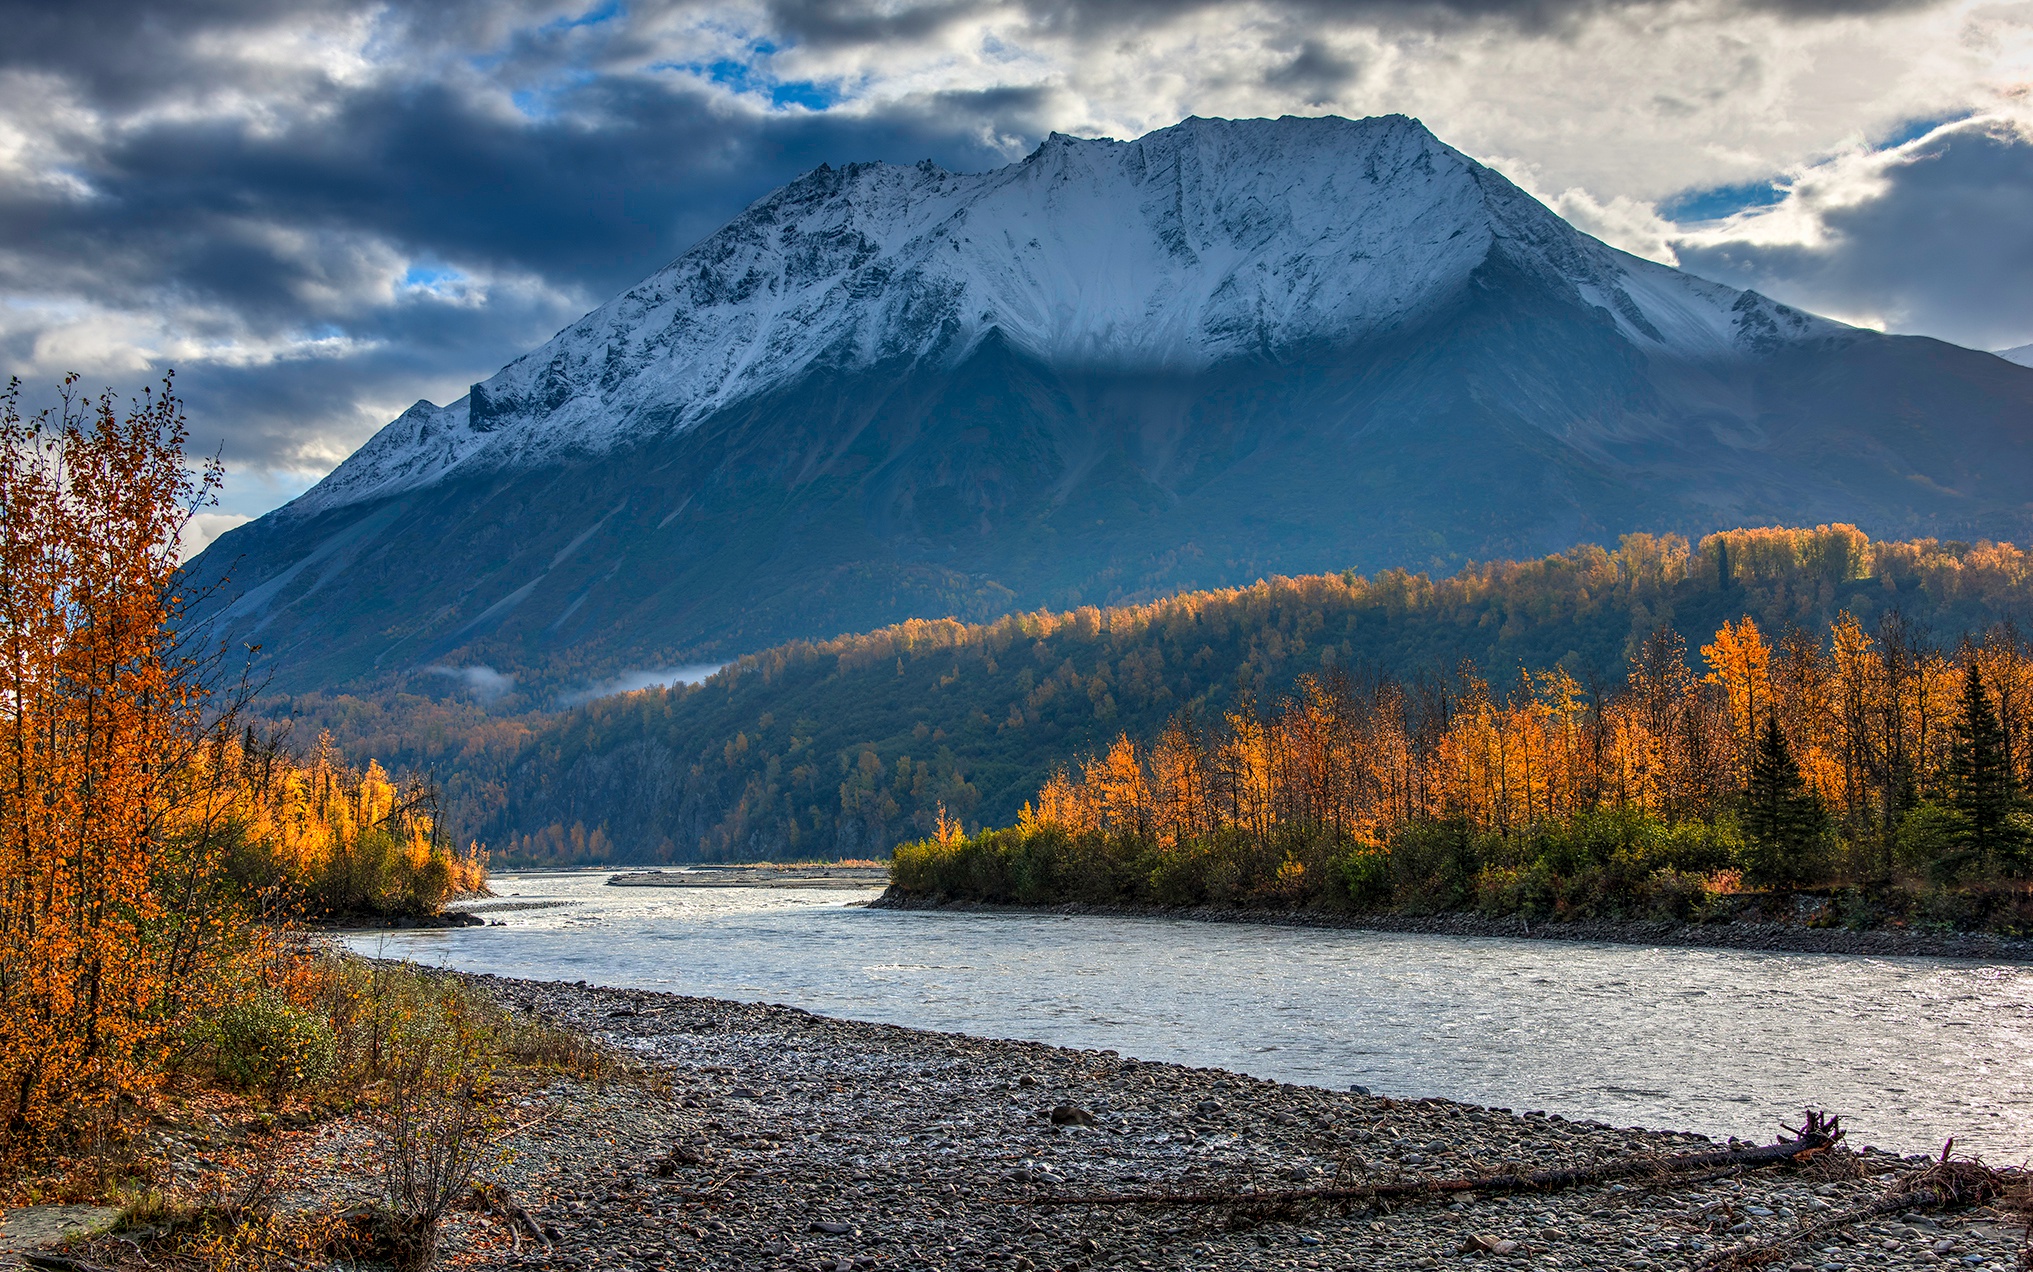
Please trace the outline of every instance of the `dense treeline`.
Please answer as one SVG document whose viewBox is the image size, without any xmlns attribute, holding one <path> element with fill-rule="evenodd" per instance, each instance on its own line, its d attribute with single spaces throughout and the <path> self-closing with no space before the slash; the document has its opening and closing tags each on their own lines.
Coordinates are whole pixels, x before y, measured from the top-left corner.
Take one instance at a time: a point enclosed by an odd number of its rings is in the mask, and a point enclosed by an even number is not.
<svg viewBox="0 0 2033 1272">
<path fill-rule="evenodd" d="M 482 880 L 478 855 L 451 852 L 424 787 L 397 788 L 376 770 L 350 771 L 324 747 L 303 763 L 236 725 L 244 693 L 221 688 L 221 654 L 191 647 L 176 547 L 182 527 L 218 486 L 217 465 L 191 472 L 183 456 L 185 421 L 168 382 L 121 415 L 109 398 L 80 398 L 68 380 L 59 410 L 23 420 L 15 384 L 0 396 L 0 1176 L 63 1141 L 102 1142 L 138 1114 L 209 1021 L 280 975 L 275 919 L 335 911 L 419 912 Z"/>
<path fill-rule="evenodd" d="M 539 731 L 568 718 L 532 710 L 518 700 L 484 701 L 443 693 L 445 681 L 369 693 L 319 693 L 258 697 L 249 703 L 248 716 L 274 738 L 316 736 L 335 762 L 360 771 L 373 764 L 407 782 L 422 779 L 437 793 L 444 836 L 459 843 L 478 839 L 494 848 L 494 836 L 507 834 L 501 817 L 516 759 L 532 746 Z"/>
<path fill-rule="evenodd" d="M 528 862 L 870 856 L 932 831 L 940 808 L 966 826 L 1007 825 L 1059 763 L 1106 746 L 1119 732 L 1148 743 L 1183 709 L 1216 720 L 1244 701 L 1272 702 L 1305 675 L 1393 676 L 1415 689 L 1471 660 L 1508 689 L 1507 668 L 1530 666 L 1564 672 L 1584 698 L 1621 679 L 1626 661 L 1661 624 L 1704 632 L 1748 614 L 1761 630 L 1825 629 L 1845 611 L 1872 633 L 1888 613 L 1902 614 L 1917 643 L 1978 632 L 2028 611 L 2028 555 L 2008 544 L 1874 543 L 1850 526 L 1806 530 L 1737 530 L 1690 543 L 1674 536 L 1628 536 L 1615 551 L 1589 546 L 1534 562 L 1479 565 L 1443 581 L 1398 571 L 1282 579 L 1133 606 L 1011 616 L 991 623 L 916 622 L 830 641 L 795 643 L 744 658 L 703 686 L 621 695 L 529 723 L 489 722 L 465 737 L 442 728 L 433 753 L 459 834 L 486 840 L 500 859 Z M 332 700 L 295 707 L 325 725 L 343 708 L 375 720 L 384 737 L 395 714 Z"/>
<path fill-rule="evenodd" d="M 363 770 L 342 762 L 329 735 L 322 735 L 308 757 L 296 758 L 274 740 L 261 740 L 250 725 L 240 742 L 219 738 L 199 762 L 219 767 L 216 833 L 225 845 L 227 873 L 269 913 L 310 920 L 428 916 L 436 914 L 453 898 L 485 889 L 486 856 L 475 842 L 460 853 L 445 832 L 438 791 L 427 778 L 413 775 L 399 785 L 372 759 Z"/>
<path fill-rule="evenodd" d="M 1851 888 L 1851 920 L 1871 905 L 1935 920 L 2032 920 L 2033 822 L 2021 794 L 2033 772 L 2033 648 L 2009 625 L 1947 651 L 1928 647 L 1896 612 L 1868 632 L 1848 613 L 1824 633 L 1793 628 L 1770 642 L 1752 618 L 1724 624 L 1700 651 L 1707 674 L 1696 676 L 1681 637 L 1663 626 L 1641 642 L 1621 683 L 1590 693 L 1558 666 L 1495 688 L 1472 672 L 1418 686 L 1333 672 L 1302 678 L 1295 693 L 1266 711 L 1242 702 L 1206 733 L 1183 714 L 1147 746 L 1120 735 L 1106 751 L 1053 775 L 1011 828 L 968 837 L 949 831 L 897 851 L 893 875 L 907 891 L 1005 901 L 1075 900 L 1172 904 L 1334 905 L 1594 917 L 1645 911 L 1692 918 L 1741 889 Z"/>
</svg>

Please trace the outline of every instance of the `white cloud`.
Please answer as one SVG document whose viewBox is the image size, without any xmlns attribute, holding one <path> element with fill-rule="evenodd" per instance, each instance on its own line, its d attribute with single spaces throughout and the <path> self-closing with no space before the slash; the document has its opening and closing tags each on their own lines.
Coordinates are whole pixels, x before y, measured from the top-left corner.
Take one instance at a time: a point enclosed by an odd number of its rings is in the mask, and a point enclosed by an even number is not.
<svg viewBox="0 0 2033 1272">
<path fill-rule="evenodd" d="M 1670 241 L 1681 265 L 1862 326 L 1940 337 L 1984 349 L 2033 338 L 2033 109 L 2022 99 L 1887 148 L 1856 146 L 1783 174 L 1783 198 L 1706 224 L 1680 228 Z"/>
<path fill-rule="evenodd" d="M 940 28 L 911 43 L 851 44 L 779 56 L 780 70 L 860 85 L 856 103 L 865 110 L 935 93 L 1022 87 L 1049 93 L 1040 123 L 1069 132 L 1133 136 L 1190 115 L 1402 112 L 1422 117 L 1439 135 L 1472 154 L 1515 156 L 1540 188 L 1585 190 L 1595 200 L 1657 199 L 1686 188 L 1753 180 L 1886 133 L 1909 121 L 1986 109 L 2013 83 L 2028 55 L 2033 5 L 1962 2 L 1862 16 L 1800 18 L 1701 0 L 1601 9 L 1537 32 L 1507 21 L 1393 22 L 1372 9 L 1338 20 L 1318 7 L 1260 3 L 1213 6 L 1107 33 L 1040 21 L 1018 5 L 983 6 L 976 18 Z M 1284 73 L 1304 54 L 1349 68 L 1343 84 L 1296 83 Z"/>
<path fill-rule="evenodd" d="M 513 689 L 515 677 L 483 664 L 462 666 L 432 665 L 423 669 L 426 673 L 451 678 L 483 703 L 495 701 Z"/>
<path fill-rule="evenodd" d="M 678 685 L 694 685 L 702 683 L 729 664 L 723 663 L 696 663 L 626 672 L 564 696 L 561 705 L 574 706 L 601 698 L 653 688 L 667 688 Z"/>
<path fill-rule="evenodd" d="M 187 521 L 179 540 L 179 554 L 182 559 L 188 561 L 202 551 L 220 535 L 253 519 L 248 514 L 217 512 L 201 512 L 195 514 Z"/>
</svg>

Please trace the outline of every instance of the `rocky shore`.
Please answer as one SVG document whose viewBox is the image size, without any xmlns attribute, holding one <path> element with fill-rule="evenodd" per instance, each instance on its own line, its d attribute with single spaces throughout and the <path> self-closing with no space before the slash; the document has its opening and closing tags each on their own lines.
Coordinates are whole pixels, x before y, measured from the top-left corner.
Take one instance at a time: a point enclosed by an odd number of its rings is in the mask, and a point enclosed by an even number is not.
<svg viewBox="0 0 2033 1272">
<path fill-rule="evenodd" d="M 1997 962 L 2033 962 L 2033 941 L 1979 932 L 1942 932 L 1887 928 L 1862 929 L 1764 921 L 1741 917 L 1722 922 L 1687 924 L 1641 920 L 1557 923 L 1531 921 L 1517 916 L 1491 917 L 1470 913 L 1415 915 L 1383 913 L 1363 914 L 1233 907 L 1175 907 L 1070 903 L 1042 906 L 1010 906 L 907 894 L 893 886 L 868 904 L 873 908 L 1068 914 L 1185 919 L 1199 921 L 1464 936 L 1850 955 L 1947 957 Z"/>
<path fill-rule="evenodd" d="M 1766 1239 L 1884 1193 L 1888 1176 L 1918 1163 L 1876 1151 L 1705 1179 L 1611 1184 L 1516 1196 L 1467 1196 L 1387 1210 L 1317 1204 L 1271 1220 L 1226 1209 L 1048 1204 L 1053 1197 L 1095 1192 L 1290 1189 L 1351 1181 L 1589 1165 L 1634 1154 L 1668 1155 L 1717 1148 L 1698 1135 L 1620 1128 L 1434 1100 L 1397 1101 L 1031 1043 L 989 1040 L 826 1018 L 789 1008 L 479 976 L 473 981 L 512 1007 L 594 1035 L 642 1060 L 647 1077 L 596 1089 L 564 1079 L 524 1096 L 486 1173 L 529 1223 L 475 1211 L 454 1217 L 445 1251 L 452 1266 L 629 1269 L 694 1267 L 862 1272 L 878 1269 L 1339 1268 L 1694 1269 L 1737 1242 Z M 2001 1212 L 1897 1213 L 1817 1239 L 1772 1266 L 1789 1269 L 2013 1268 L 2020 1237 Z M 318 1132 L 298 1176 L 312 1194 L 359 1186 L 343 1124 Z"/>
<path fill-rule="evenodd" d="M 415 915 L 349 914 L 326 916 L 312 920 L 304 925 L 310 930 L 328 932 L 446 929 L 484 925 L 486 920 L 464 908 L 448 908 L 435 913 Z"/>
</svg>

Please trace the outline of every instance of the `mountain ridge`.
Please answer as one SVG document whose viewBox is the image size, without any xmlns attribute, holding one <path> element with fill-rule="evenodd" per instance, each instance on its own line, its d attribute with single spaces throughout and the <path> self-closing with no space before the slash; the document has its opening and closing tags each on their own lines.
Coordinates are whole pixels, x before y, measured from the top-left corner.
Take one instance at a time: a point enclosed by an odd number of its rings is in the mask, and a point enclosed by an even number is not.
<svg viewBox="0 0 2033 1272">
<path fill-rule="evenodd" d="M 350 684 L 439 664 L 486 664 L 559 689 L 625 670 L 728 657 L 790 639 L 864 630 L 912 616 L 984 619 L 1019 608 L 1122 601 L 1332 568 L 1453 568 L 1470 559 L 1532 556 L 1639 530 L 1699 534 L 1734 525 L 1852 521 L 1875 535 L 2024 538 L 2033 530 L 2033 372 L 1984 353 L 1848 327 L 1609 249 L 1406 119 L 1286 119 L 1188 122 L 1127 143 L 1052 137 L 1023 161 L 980 175 L 884 164 L 819 169 L 764 197 L 700 245 L 443 409 L 419 402 L 291 506 L 223 535 L 190 568 L 220 588 L 209 618 L 226 638 L 258 644 L 284 688 Z"/>
<path fill-rule="evenodd" d="M 934 830 L 941 809 L 970 826 L 1007 825 L 1053 770 L 1104 750 L 1119 734 L 1145 745 L 1182 711 L 1213 729 L 1230 710 L 1272 705 L 1306 675 L 1412 686 L 1439 709 L 1473 665 L 1500 701 L 1518 689 L 1520 672 L 1566 671 L 1592 703 L 1623 682 L 1641 645 L 1664 624 L 1680 632 L 1693 675 L 1703 671 L 1699 650 L 1722 623 L 1752 618 L 1775 647 L 1801 632 L 1816 643 L 1845 612 L 1882 643 L 1946 650 L 2001 625 L 2033 620 L 2033 557 L 2011 544 L 1876 543 L 1850 526 L 1725 531 L 1692 544 L 1675 536 L 1629 536 L 1614 550 L 1588 546 L 1537 560 L 1484 563 L 1443 579 L 1394 570 L 1274 579 L 1242 587 L 1180 594 L 1138 606 L 1013 614 L 980 624 L 921 620 L 825 641 L 802 641 L 743 656 L 699 684 L 616 695 L 545 716 L 400 694 L 295 697 L 263 706 L 305 732 L 331 729 L 351 759 L 439 775 L 459 837 L 479 837 L 501 859 L 548 864 L 875 854 Z"/>
</svg>

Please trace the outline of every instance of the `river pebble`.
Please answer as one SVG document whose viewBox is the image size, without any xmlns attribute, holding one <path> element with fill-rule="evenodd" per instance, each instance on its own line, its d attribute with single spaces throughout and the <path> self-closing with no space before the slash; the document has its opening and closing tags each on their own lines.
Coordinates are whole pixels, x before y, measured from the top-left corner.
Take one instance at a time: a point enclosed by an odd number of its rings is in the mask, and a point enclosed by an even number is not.
<svg viewBox="0 0 2033 1272">
<path fill-rule="evenodd" d="M 1689 1269 L 1738 1241 L 1762 1241 L 1882 1193 L 1883 1180 L 1821 1180 L 1792 1167 L 1655 1187 L 1613 1184 L 1545 1194 L 1457 1198 L 1387 1210 L 1317 1205 L 1277 1221 L 1249 1223 L 1212 1209 L 1041 1204 L 1058 1194 L 1311 1187 L 1376 1178 L 1578 1166 L 1638 1152 L 1678 1154 L 1720 1148 L 1700 1135 L 1615 1127 L 1436 1100 L 1400 1101 L 1034 1043 L 990 1040 L 817 1016 L 794 1008 L 473 976 L 507 1005 L 601 1037 L 646 1062 L 653 1078 L 595 1089 L 559 1080 L 533 1100 L 543 1119 L 506 1142 L 511 1154 L 490 1172 L 555 1240 L 510 1237 L 506 1222 L 465 1215 L 447 1236 L 447 1254 L 465 1266 L 580 1268 L 985 1269 L 1340 1268 Z M 1895 1216 L 1818 1238 L 1773 1266 L 1792 1269 L 2016 1267 L 2020 1234 L 1995 1213 Z M 1878 1174 L 1913 1163 L 1872 1149 L 1856 1160 Z"/>
</svg>

